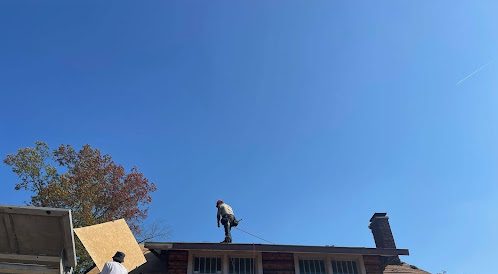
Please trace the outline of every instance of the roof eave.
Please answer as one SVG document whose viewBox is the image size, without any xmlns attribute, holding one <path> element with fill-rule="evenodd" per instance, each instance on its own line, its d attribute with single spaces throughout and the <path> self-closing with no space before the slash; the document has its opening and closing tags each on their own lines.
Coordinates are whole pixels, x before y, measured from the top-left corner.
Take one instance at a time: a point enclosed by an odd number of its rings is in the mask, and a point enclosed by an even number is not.
<svg viewBox="0 0 498 274">
<path fill-rule="evenodd" d="M 393 256 L 402 255 L 409 255 L 409 249 L 384 249 L 376 248 L 354 247 L 319 246 L 280 245 L 256 244 L 230 244 L 208 243 L 188 243 L 172 242 L 168 243 L 154 242 L 146 242 L 145 247 L 149 249 L 162 250 L 191 250 L 214 251 L 247 251 L 270 252 L 310 253 L 329 254 L 345 254 L 368 255 Z"/>
</svg>

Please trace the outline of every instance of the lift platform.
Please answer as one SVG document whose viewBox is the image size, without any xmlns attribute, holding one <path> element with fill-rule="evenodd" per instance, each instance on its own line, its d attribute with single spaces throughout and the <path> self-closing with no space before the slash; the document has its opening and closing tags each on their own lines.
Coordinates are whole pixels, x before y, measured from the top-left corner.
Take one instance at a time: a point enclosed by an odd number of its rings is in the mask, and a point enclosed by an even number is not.
<svg viewBox="0 0 498 274">
<path fill-rule="evenodd" d="M 76 264 L 75 247 L 71 214 L 71 210 L 39 207 L 29 207 L 7 206 L 0 205 L 0 273 L 46 273 L 71 274 Z"/>
</svg>

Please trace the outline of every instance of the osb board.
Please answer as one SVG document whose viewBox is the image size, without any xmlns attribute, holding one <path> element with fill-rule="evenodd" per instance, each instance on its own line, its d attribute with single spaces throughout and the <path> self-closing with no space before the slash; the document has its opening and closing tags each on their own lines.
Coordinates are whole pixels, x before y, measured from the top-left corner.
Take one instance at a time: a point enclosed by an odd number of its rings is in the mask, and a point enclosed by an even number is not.
<svg viewBox="0 0 498 274">
<path fill-rule="evenodd" d="M 100 271 L 101 271 L 106 262 L 112 260 L 112 256 L 118 251 L 121 251 L 125 253 L 124 265 L 129 272 L 146 262 L 146 260 L 137 242 L 124 219 L 120 219 L 118 220 L 104 223 L 86 227 L 73 229 L 85 248 Z"/>
</svg>

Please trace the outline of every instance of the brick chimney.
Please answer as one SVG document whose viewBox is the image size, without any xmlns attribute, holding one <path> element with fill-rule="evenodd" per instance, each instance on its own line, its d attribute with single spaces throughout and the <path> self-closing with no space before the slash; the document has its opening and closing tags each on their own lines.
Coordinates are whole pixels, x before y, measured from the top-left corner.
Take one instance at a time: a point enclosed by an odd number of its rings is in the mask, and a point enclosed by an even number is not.
<svg viewBox="0 0 498 274">
<path fill-rule="evenodd" d="M 396 249 L 396 245 L 394 239 L 390 226 L 388 219 L 387 213 L 374 213 L 370 220 L 369 228 L 371 229 L 375 242 L 377 248 L 388 249 Z M 392 256 L 386 258 L 386 264 L 401 264 L 399 256 Z"/>
</svg>

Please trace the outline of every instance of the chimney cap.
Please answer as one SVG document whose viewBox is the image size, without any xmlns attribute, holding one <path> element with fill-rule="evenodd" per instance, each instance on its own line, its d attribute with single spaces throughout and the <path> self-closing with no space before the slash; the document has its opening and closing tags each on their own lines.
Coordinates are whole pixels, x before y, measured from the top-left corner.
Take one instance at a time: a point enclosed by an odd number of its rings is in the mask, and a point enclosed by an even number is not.
<svg viewBox="0 0 498 274">
<path fill-rule="evenodd" d="M 374 219 L 379 218 L 388 218 L 387 215 L 387 213 L 374 213 L 370 220 L 371 223 Z"/>
</svg>

